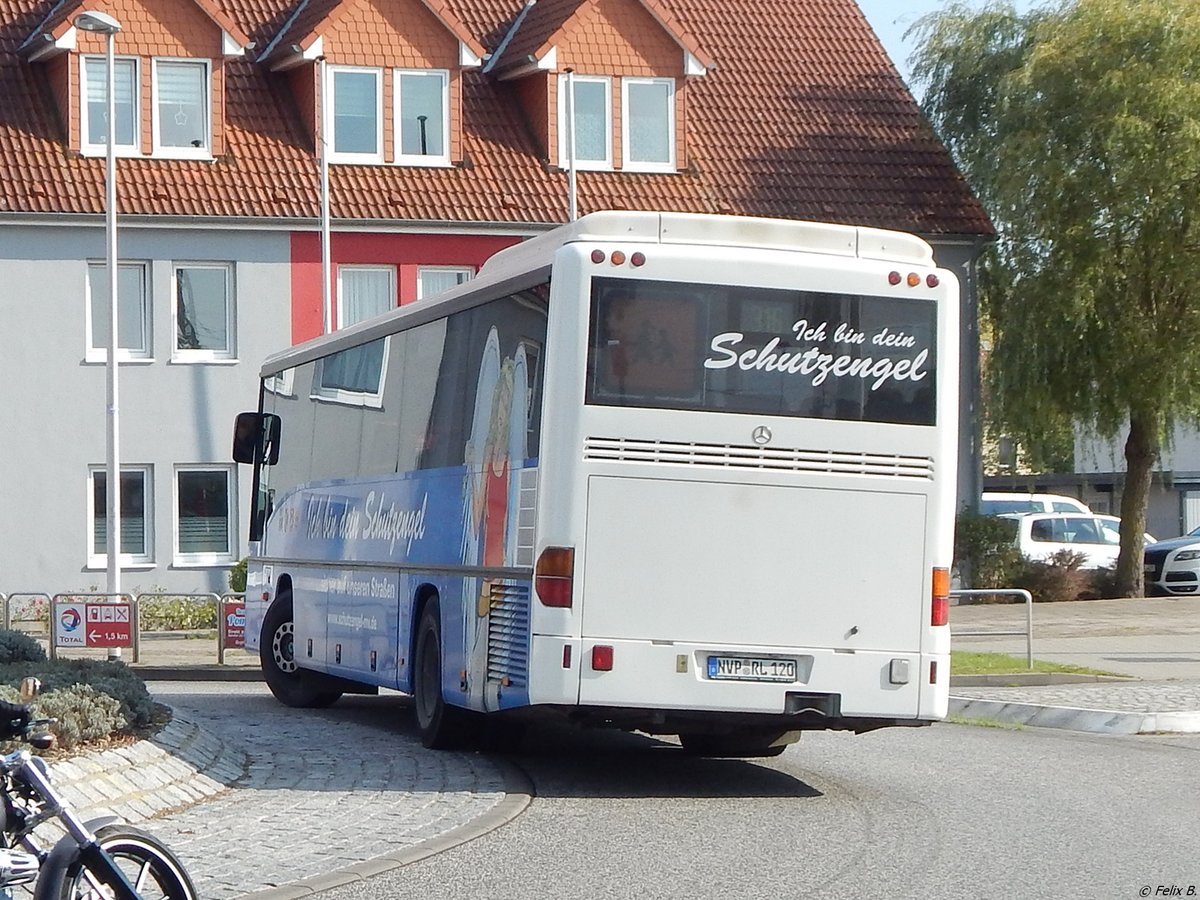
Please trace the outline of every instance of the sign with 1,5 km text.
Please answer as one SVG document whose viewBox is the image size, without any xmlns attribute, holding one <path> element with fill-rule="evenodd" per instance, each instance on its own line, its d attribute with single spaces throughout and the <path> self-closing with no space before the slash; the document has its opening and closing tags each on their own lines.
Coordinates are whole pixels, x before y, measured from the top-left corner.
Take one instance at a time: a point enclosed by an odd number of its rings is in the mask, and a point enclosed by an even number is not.
<svg viewBox="0 0 1200 900">
<path fill-rule="evenodd" d="M 61 602 L 55 604 L 54 614 L 57 622 L 55 647 L 63 648 L 111 648 L 132 646 L 132 611 L 130 603 L 82 602 Z"/>
</svg>

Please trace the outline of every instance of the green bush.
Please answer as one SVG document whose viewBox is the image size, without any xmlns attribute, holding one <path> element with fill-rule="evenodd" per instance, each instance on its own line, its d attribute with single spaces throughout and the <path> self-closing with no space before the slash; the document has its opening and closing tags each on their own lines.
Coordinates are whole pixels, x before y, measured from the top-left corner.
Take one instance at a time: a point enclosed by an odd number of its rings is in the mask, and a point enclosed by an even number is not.
<svg viewBox="0 0 1200 900">
<path fill-rule="evenodd" d="M 232 567 L 227 574 L 227 579 L 228 585 L 231 591 L 237 593 L 242 593 L 246 590 L 248 558 L 242 558 L 239 562 Z"/>
<path fill-rule="evenodd" d="M 154 718 L 154 704 L 142 679 L 122 663 L 87 659 L 62 659 L 53 661 L 12 663 L 0 666 L 0 685 L 7 685 L 14 693 L 23 678 L 32 675 L 42 681 L 42 699 L 55 692 L 69 689 L 78 685 L 89 685 L 115 701 L 125 722 L 120 728 L 143 728 L 151 724 Z"/>
<path fill-rule="evenodd" d="M 32 703 L 36 718 L 51 718 L 55 720 L 49 728 L 55 734 L 59 749 L 70 749 L 86 743 L 103 739 L 128 729 L 130 723 L 122 714 L 121 705 L 116 699 L 88 684 L 74 684 L 42 695 Z"/>
<path fill-rule="evenodd" d="M 1025 568 L 1025 561 L 1016 544 L 1011 521 L 994 516 L 987 516 L 964 510 L 956 519 L 954 546 L 954 563 L 965 588 L 978 589 L 990 589 L 1011 588 Z"/>
<path fill-rule="evenodd" d="M 142 631 L 178 631 L 212 629 L 217 627 L 218 621 L 217 601 L 211 598 L 202 599 L 166 594 L 142 595 L 139 601 L 139 623 Z"/>
<path fill-rule="evenodd" d="M 0 665 L 23 662 L 38 662 L 46 660 L 46 652 L 38 641 L 30 636 L 21 632 L 10 630 L 0 630 Z"/>
</svg>

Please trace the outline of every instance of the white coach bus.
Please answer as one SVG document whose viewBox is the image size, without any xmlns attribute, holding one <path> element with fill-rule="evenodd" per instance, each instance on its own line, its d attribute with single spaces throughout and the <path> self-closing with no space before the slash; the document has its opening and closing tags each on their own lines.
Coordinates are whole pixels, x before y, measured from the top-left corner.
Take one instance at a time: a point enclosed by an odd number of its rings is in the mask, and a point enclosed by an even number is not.
<svg viewBox="0 0 1200 900">
<path fill-rule="evenodd" d="M 343 693 L 390 689 L 412 694 L 418 731 L 427 747 L 461 746 L 485 728 L 548 715 L 678 737 L 685 750 L 701 755 L 774 755 L 806 729 L 870 730 L 886 726 L 929 724 L 947 713 L 950 637 L 947 621 L 957 450 L 958 289 L 954 274 L 935 267 L 928 243 L 908 234 L 807 222 L 646 212 L 602 212 L 500 252 L 469 283 L 273 356 L 263 364 L 259 411 L 238 416 L 234 459 L 254 465 L 246 645 L 259 652 L 266 680 L 279 701 L 295 707 L 329 705 Z"/>
</svg>

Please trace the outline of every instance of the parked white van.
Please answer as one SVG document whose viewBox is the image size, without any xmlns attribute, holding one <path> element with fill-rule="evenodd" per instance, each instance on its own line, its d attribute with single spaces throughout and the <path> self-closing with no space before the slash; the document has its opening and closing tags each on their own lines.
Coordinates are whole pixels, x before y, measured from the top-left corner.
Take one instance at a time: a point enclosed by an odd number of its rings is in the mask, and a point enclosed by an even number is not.
<svg viewBox="0 0 1200 900">
<path fill-rule="evenodd" d="M 1075 512 L 1090 513 L 1091 511 L 1085 504 L 1074 498 L 1060 495 L 1012 492 L 984 492 L 981 497 L 980 512 L 985 515 L 996 515 L 1010 513 L 1051 512 Z"/>
</svg>

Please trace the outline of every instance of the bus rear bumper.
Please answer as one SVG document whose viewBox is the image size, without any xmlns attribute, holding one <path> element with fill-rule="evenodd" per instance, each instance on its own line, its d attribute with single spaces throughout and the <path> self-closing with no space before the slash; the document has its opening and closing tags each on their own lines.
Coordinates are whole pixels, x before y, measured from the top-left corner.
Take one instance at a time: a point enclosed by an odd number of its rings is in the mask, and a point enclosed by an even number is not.
<svg viewBox="0 0 1200 900">
<path fill-rule="evenodd" d="M 533 636 L 531 668 L 541 675 L 557 672 L 559 677 L 540 677 L 530 684 L 530 704 L 577 707 L 575 717 L 604 719 L 615 725 L 625 721 L 676 722 L 660 730 L 639 724 L 627 726 L 659 733 L 677 733 L 679 723 L 744 719 L 763 723 L 767 719 L 798 730 L 827 729 L 869 730 L 894 725 L 923 725 L 944 718 L 948 707 L 949 654 L 776 647 L 750 649 L 728 645 L 594 639 L 574 640 L 560 637 Z M 762 671 L 740 678 L 718 670 L 716 659 L 770 662 Z M 599 671 L 594 664 L 607 665 L 607 650 L 594 659 L 594 646 L 611 647 L 611 668 Z M 941 673 L 937 683 L 929 683 L 933 670 Z M 789 663 L 795 663 L 794 677 L 786 680 L 791 671 Z"/>
</svg>

